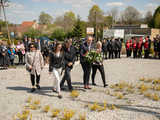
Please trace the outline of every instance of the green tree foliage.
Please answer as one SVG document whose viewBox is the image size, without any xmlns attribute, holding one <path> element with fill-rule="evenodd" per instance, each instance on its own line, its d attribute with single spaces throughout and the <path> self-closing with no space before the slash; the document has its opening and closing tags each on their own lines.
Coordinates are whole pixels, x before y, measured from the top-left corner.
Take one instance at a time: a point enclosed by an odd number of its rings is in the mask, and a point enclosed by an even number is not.
<svg viewBox="0 0 160 120">
<path fill-rule="evenodd" d="M 108 27 L 112 27 L 111 26 L 113 22 L 113 17 L 111 16 L 105 16 L 104 19 L 104 25 Z"/>
<path fill-rule="evenodd" d="M 44 12 L 41 12 L 40 16 L 39 17 L 39 24 L 48 25 L 46 24 L 50 24 L 54 21 L 53 20 L 52 16 L 51 16 L 48 14 Z"/>
<path fill-rule="evenodd" d="M 65 33 L 63 29 L 57 28 L 59 29 L 55 29 L 52 34 L 51 37 L 53 39 L 55 39 L 59 41 L 64 41 L 65 37 Z"/>
<path fill-rule="evenodd" d="M 154 15 L 153 16 L 153 22 L 154 28 L 160 28 L 160 5 L 155 11 Z"/>
<path fill-rule="evenodd" d="M 103 14 L 104 14 L 102 10 L 100 9 L 98 5 L 95 5 L 90 9 L 88 19 L 91 24 L 92 22 L 92 25 L 95 25 L 97 23 L 102 23 L 103 21 Z M 95 22 L 96 22 L 96 23 L 95 24 Z"/>
<path fill-rule="evenodd" d="M 63 29 L 66 33 L 71 32 L 76 21 L 76 19 L 75 14 L 71 11 L 67 12 L 65 12 L 63 16 L 61 16 L 57 17 L 54 23 L 55 25 L 60 27 L 63 28 Z"/>
<path fill-rule="evenodd" d="M 83 36 L 83 31 L 84 33 L 82 26 L 82 25 L 79 15 L 78 18 L 75 24 L 73 29 L 73 33 L 74 37 L 75 37 L 79 39 Z"/>
<path fill-rule="evenodd" d="M 41 32 L 38 30 L 32 28 L 30 29 L 22 35 L 25 36 L 27 36 L 32 38 L 39 37 L 41 36 Z"/>
</svg>

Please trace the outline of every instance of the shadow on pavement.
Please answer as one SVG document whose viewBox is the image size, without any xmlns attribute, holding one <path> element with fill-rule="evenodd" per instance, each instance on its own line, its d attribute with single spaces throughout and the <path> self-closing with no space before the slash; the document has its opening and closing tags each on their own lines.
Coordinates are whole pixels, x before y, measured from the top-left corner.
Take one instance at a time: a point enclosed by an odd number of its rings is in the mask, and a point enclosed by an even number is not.
<svg viewBox="0 0 160 120">
<path fill-rule="evenodd" d="M 37 94 L 46 96 L 51 97 L 58 97 L 52 94 L 51 95 L 46 93 L 52 93 L 52 87 L 47 87 L 49 86 L 46 87 L 41 87 L 41 89 L 40 90 L 36 89 L 35 93 L 34 91 L 33 94 Z M 18 91 L 26 91 L 27 93 L 31 93 L 30 90 L 32 89 L 25 87 L 18 86 L 14 87 L 6 87 L 6 89 Z"/>
</svg>

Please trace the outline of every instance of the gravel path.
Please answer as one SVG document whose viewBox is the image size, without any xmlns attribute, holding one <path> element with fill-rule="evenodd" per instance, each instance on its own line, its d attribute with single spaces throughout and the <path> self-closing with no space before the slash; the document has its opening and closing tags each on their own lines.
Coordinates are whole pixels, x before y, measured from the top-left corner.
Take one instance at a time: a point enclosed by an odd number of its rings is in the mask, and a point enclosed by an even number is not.
<svg viewBox="0 0 160 120">
<path fill-rule="evenodd" d="M 108 90 L 112 91 L 110 87 L 104 88 L 102 82 L 99 72 L 97 73 L 95 82 L 99 86 L 91 86 L 92 90 L 83 90 L 82 77 L 83 75 L 81 67 L 77 62 L 71 73 L 73 86 L 81 94 L 75 99 L 71 99 L 70 92 L 66 91 L 62 91 L 63 99 L 58 99 L 56 94 L 51 91 L 53 83 L 53 76 L 48 74 L 48 66 L 45 67 L 41 76 L 41 90 L 34 93 L 29 93 L 31 85 L 29 75 L 26 71 L 24 67 L 19 67 L 16 69 L 0 70 L 0 118 L 3 118 L 3 120 L 12 120 L 14 115 L 18 112 L 21 112 L 26 104 L 26 100 L 30 95 L 34 99 L 39 99 L 42 107 L 46 105 L 50 105 L 54 108 L 65 109 L 63 108 L 75 110 L 76 114 L 73 119 L 77 119 L 80 113 L 86 113 L 86 119 L 89 120 L 160 120 L 160 102 L 151 100 L 137 93 L 130 95 L 125 96 L 124 99 L 117 99 L 113 96 L 105 94 L 105 91 Z M 120 58 L 122 59 L 106 60 L 104 62 L 106 80 L 109 85 L 118 83 L 122 81 L 135 85 L 139 84 L 139 78 L 143 77 L 148 78 L 160 78 L 160 60 L 137 59 L 127 58 Z M 95 103 L 96 101 L 99 105 L 103 105 L 104 100 L 105 102 L 106 100 L 108 105 L 114 104 L 118 108 L 114 110 L 105 109 L 105 111 L 99 112 L 96 111 L 92 112 L 86 105 Z M 32 111 L 33 116 L 33 120 L 51 120 L 50 113 L 44 114 L 41 110 Z M 160 92 L 157 92 L 159 95 L 160 97 Z"/>
</svg>

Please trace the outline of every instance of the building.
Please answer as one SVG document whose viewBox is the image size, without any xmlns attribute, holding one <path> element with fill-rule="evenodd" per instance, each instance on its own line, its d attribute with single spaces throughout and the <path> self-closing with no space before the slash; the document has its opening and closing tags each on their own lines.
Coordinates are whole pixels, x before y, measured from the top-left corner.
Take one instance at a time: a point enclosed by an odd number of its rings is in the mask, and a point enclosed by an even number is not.
<svg viewBox="0 0 160 120">
<path fill-rule="evenodd" d="M 160 29 L 152 29 L 148 27 L 149 26 L 145 24 L 141 24 L 139 25 L 114 25 L 113 24 L 112 29 L 123 29 L 124 30 L 124 34 L 128 36 L 129 35 L 133 36 L 131 35 L 144 36 L 150 36 L 150 37 L 152 41 L 155 36 L 156 38 L 156 35 L 160 34 Z"/>
</svg>

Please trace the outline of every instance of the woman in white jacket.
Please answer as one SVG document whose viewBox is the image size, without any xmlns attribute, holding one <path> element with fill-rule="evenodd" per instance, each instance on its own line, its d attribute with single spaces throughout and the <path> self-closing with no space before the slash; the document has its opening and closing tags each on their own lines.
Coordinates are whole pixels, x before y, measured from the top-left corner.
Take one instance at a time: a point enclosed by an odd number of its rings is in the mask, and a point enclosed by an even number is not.
<svg viewBox="0 0 160 120">
<path fill-rule="evenodd" d="M 36 45 L 33 43 L 32 42 L 29 46 L 30 51 L 28 53 L 27 52 L 25 57 L 26 67 L 28 67 L 30 71 L 30 77 L 32 85 L 31 93 L 32 91 L 33 93 L 36 89 L 35 88 L 35 77 L 36 79 L 36 85 L 37 89 L 40 89 L 40 85 L 39 84 L 40 80 L 40 76 L 41 70 L 42 70 L 44 66 L 44 62 L 43 57 L 40 51 L 36 49 Z"/>
</svg>

